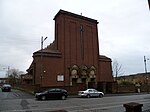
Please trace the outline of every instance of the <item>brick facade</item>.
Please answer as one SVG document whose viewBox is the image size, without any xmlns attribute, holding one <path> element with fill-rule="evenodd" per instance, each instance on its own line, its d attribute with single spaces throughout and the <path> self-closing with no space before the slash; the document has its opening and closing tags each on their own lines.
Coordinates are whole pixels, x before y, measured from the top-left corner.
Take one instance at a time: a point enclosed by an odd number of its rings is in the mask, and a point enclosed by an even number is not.
<svg viewBox="0 0 150 112">
<path fill-rule="evenodd" d="M 98 24 L 97 20 L 96 20 L 79 15 L 71 13 L 66 11 L 60 10 L 56 15 L 54 18 L 55 22 L 55 39 L 53 43 L 52 43 L 46 48 L 33 53 L 33 61 L 31 65 L 28 70 L 28 74 L 31 74 L 33 78 L 33 84 L 35 85 L 39 85 L 42 87 L 50 87 L 63 86 L 61 87 L 69 86 L 73 86 L 81 84 L 81 85 L 85 84 L 87 88 L 88 87 L 97 87 L 97 83 L 100 82 L 113 82 L 111 63 L 111 59 L 105 56 L 100 56 L 99 51 L 98 31 L 97 24 Z"/>
</svg>

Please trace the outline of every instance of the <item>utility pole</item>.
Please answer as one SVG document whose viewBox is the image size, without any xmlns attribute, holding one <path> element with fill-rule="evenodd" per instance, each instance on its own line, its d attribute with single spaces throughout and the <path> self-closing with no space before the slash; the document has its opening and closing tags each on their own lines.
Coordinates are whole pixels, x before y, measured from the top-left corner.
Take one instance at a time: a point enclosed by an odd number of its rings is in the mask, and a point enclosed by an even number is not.
<svg viewBox="0 0 150 112">
<path fill-rule="evenodd" d="M 146 57 L 144 55 L 144 61 L 145 69 L 145 73 L 147 73 L 147 68 L 146 61 Z"/>
<path fill-rule="evenodd" d="M 2 69 L 6 69 L 6 77 L 9 77 L 10 72 L 9 74 L 10 71 L 10 67 L 8 66 L 9 67 L 5 67 Z"/>
<path fill-rule="evenodd" d="M 147 56 L 144 56 L 144 61 L 145 69 L 145 73 L 147 73 L 147 60 L 148 60 L 150 59 L 145 57 Z"/>
<path fill-rule="evenodd" d="M 8 77 L 9 75 L 10 67 L 8 65 Z"/>
<path fill-rule="evenodd" d="M 146 56 L 144 56 L 144 60 L 145 70 L 145 76 L 146 74 L 145 78 L 146 82 L 145 82 L 147 86 L 146 89 L 147 87 L 147 93 L 149 90 L 148 84 L 148 80 L 147 67 L 147 60 L 148 60 L 150 59 L 146 58 Z"/>
<path fill-rule="evenodd" d="M 41 81 L 41 86 L 42 88 L 42 84 L 43 80 L 42 82 L 43 76 L 43 45 L 44 41 L 49 37 L 45 37 L 44 40 L 42 35 L 41 40 L 41 77 L 40 75 Z"/>
</svg>

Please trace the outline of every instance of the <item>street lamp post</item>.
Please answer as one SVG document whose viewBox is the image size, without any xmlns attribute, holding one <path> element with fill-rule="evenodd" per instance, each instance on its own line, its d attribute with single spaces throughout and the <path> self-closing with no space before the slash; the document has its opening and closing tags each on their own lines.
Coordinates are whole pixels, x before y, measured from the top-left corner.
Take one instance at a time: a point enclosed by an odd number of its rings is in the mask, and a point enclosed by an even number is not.
<svg viewBox="0 0 150 112">
<path fill-rule="evenodd" d="M 48 37 L 43 38 L 43 35 L 41 38 L 41 77 L 40 75 L 41 81 L 41 87 L 42 85 L 43 73 L 43 44 L 44 42 Z"/>
</svg>

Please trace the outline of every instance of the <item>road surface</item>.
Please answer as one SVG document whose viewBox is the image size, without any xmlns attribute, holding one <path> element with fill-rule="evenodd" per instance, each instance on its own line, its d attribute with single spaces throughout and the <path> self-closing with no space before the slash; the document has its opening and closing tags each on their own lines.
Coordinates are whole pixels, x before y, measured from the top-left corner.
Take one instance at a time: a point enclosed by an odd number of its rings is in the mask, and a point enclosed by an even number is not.
<svg viewBox="0 0 150 112">
<path fill-rule="evenodd" d="M 150 109 L 150 94 L 129 95 L 119 95 L 111 96 L 111 95 L 106 97 L 106 96 L 102 98 L 82 98 L 76 97 L 72 98 L 72 97 L 67 98 L 67 100 L 55 100 L 37 101 L 34 97 L 34 95 L 28 94 L 24 92 L 18 90 L 14 90 L 13 88 L 12 92 L 2 92 L 0 89 L 0 112 L 49 112 L 59 110 L 63 110 L 69 112 L 123 112 L 125 111 L 125 107 L 124 109 L 123 104 L 131 102 L 135 102 L 143 104 L 143 106 L 142 110 L 145 110 Z"/>
</svg>

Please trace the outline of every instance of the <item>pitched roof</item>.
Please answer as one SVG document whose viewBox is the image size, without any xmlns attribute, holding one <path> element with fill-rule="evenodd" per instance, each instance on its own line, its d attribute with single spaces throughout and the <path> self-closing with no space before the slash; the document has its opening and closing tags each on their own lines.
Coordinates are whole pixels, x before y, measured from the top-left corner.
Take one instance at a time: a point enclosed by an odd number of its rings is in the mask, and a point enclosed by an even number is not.
<svg viewBox="0 0 150 112">
<path fill-rule="evenodd" d="M 62 54 L 61 52 L 56 49 L 55 41 L 49 45 L 45 48 L 41 50 L 41 49 L 33 53 L 33 56 L 41 56 L 41 54 L 42 52 L 45 57 L 45 55 L 48 56 L 56 56 L 56 57 Z"/>
</svg>

